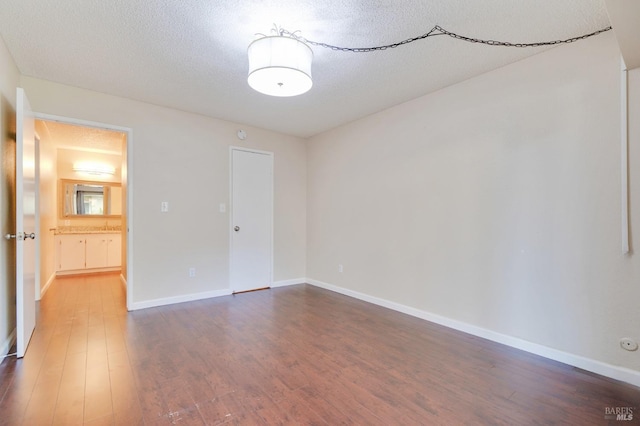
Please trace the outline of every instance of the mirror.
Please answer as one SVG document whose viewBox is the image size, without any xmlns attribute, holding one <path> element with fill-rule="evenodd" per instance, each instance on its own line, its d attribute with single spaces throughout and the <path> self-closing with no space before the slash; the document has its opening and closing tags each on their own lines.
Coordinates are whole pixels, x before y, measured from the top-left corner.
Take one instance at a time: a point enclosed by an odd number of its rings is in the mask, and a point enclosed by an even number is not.
<svg viewBox="0 0 640 426">
<path fill-rule="evenodd" d="M 61 216 L 65 218 L 92 216 L 90 217 L 119 217 L 122 213 L 122 189 L 120 183 L 108 182 L 84 181 L 64 179 L 60 179 L 59 201 Z"/>
</svg>

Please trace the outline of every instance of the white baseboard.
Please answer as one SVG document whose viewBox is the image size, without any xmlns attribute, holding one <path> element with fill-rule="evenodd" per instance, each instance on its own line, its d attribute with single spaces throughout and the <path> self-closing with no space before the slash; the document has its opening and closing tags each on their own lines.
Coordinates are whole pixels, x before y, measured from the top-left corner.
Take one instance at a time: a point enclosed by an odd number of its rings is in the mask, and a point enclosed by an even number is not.
<svg viewBox="0 0 640 426">
<path fill-rule="evenodd" d="M 229 289 L 225 289 L 221 290 L 217 290 L 211 291 L 164 298 L 150 300 L 139 302 L 133 302 L 130 310 L 136 310 L 167 305 L 171 304 L 187 302 L 210 298 L 231 295 L 232 291 Z"/>
<path fill-rule="evenodd" d="M 232 289 L 223 289 L 214 291 L 164 298 L 156 299 L 140 302 L 134 302 L 130 310 L 135 310 L 168 305 L 170 304 L 187 302 L 215 297 L 227 296 L 233 294 Z M 299 278 L 295 279 L 285 280 L 274 282 L 272 283 L 271 288 L 281 287 L 306 283 L 306 278 Z M 126 290 L 126 281 L 125 277 L 121 275 L 120 278 L 123 285 Z"/>
<path fill-rule="evenodd" d="M 41 290 L 40 298 L 42 298 L 45 294 L 55 279 L 56 278 L 56 274 L 54 272 L 49 278 Z"/>
<path fill-rule="evenodd" d="M 298 278 L 294 279 L 284 280 L 273 282 L 271 287 L 274 288 L 281 287 L 306 283 L 306 278 Z"/>
<path fill-rule="evenodd" d="M 64 271 L 57 271 L 55 276 L 65 276 L 89 274 L 108 272 L 112 272 L 121 271 L 121 267 L 116 267 L 95 268 L 91 269 L 74 270 Z"/>
<path fill-rule="evenodd" d="M 1 358 L 5 357 L 9 352 L 12 346 L 15 344 L 16 340 L 16 330 L 15 327 L 11 334 L 7 337 L 0 347 L 0 358 Z M 1 359 L 0 360 L 1 363 Z"/>
<path fill-rule="evenodd" d="M 340 287 L 312 279 L 307 278 L 306 283 L 397 311 L 473 335 L 563 363 L 570 365 L 617 380 L 632 384 L 640 387 L 640 372 L 569 353 L 517 338 L 463 322 L 459 321 L 390 301 Z"/>
<path fill-rule="evenodd" d="M 121 273 L 119 277 L 125 291 L 127 290 L 127 281 L 125 276 Z"/>
</svg>

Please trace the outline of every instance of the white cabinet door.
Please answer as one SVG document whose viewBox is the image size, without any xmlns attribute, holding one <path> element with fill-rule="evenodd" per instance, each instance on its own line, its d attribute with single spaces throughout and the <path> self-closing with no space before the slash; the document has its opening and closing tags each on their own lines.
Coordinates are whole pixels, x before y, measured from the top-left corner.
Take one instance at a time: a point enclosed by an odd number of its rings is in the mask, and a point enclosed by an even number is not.
<svg viewBox="0 0 640 426">
<path fill-rule="evenodd" d="M 107 266 L 107 240 L 110 235 L 104 234 L 90 234 L 86 236 L 86 269 L 99 268 L 103 268 Z"/>
<path fill-rule="evenodd" d="M 64 272 L 67 271 L 74 271 L 74 273 L 91 272 L 96 269 L 121 267 L 121 243 L 122 239 L 120 234 L 74 234 L 72 235 L 60 235 L 56 236 L 56 271 Z"/>
<path fill-rule="evenodd" d="M 76 270 L 85 268 L 85 240 L 84 235 L 59 235 L 57 238 L 57 249 L 58 261 L 56 266 L 58 271 Z"/>
<path fill-rule="evenodd" d="M 120 234 L 107 234 L 107 267 L 121 267 L 121 251 L 122 253 L 121 244 L 122 240 Z"/>
</svg>

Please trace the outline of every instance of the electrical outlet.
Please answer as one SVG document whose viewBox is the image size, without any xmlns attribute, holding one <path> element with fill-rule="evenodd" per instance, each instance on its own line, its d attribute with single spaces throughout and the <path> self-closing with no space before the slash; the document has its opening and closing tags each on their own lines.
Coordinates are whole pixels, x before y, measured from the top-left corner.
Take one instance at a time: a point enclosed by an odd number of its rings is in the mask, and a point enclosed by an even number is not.
<svg viewBox="0 0 640 426">
<path fill-rule="evenodd" d="M 620 346 L 624 349 L 628 351 L 636 351 L 638 348 L 638 344 L 634 339 L 628 338 L 624 338 L 620 339 Z"/>
<path fill-rule="evenodd" d="M 339 273 L 343 273 L 343 266 L 344 265 L 340 264 L 338 266 L 338 271 Z"/>
<path fill-rule="evenodd" d="M 163 201 L 162 203 L 161 201 L 161 212 L 168 212 L 169 210 L 169 203 L 167 201 Z"/>
<path fill-rule="evenodd" d="M 192 267 L 193 268 L 189 268 L 188 273 L 189 277 L 193 278 L 194 277 L 196 276 L 196 269 Z"/>
</svg>

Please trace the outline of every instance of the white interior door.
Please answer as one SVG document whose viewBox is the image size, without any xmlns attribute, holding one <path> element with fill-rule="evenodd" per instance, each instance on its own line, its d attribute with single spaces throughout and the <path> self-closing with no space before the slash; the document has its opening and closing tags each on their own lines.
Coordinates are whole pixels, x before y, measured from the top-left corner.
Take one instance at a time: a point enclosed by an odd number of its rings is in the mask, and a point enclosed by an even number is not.
<svg viewBox="0 0 640 426">
<path fill-rule="evenodd" d="M 231 200 L 232 212 L 230 285 L 233 292 L 239 292 L 268 287 L 272 284 L 273 245 L 272 240 L 273 216 L 273 154 L 269 153 L 231 148 Z"/>
<path fill-rule="evenodd" d="M 17 122 L 16 135 L 16 225 L 15 233 L 16 251 L 16 268 L 17 358 L 24 356 L 35 327 L 35 294 L 36 258 L 35 244 L 36 216 L 35 144 L 35 125 L 34 116 L 28 101 L 22 88 L 17 88 L 17 107 L 16 118 Z"/>
</svg>

